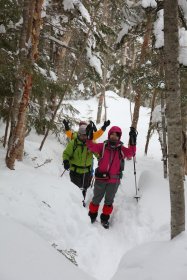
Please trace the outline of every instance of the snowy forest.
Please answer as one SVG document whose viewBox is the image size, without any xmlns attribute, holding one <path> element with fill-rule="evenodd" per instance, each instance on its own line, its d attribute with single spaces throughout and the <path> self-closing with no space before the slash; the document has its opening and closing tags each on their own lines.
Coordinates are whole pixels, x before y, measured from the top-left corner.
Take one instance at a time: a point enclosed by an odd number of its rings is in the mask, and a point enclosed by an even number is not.
<svg viewBox="0 0 187 280">
<path fill-rule="evenodd" d="M 128 261 L 122 261 L 122 256 L 130 250 L 147 242 L 171 242 L 179 238 L 181 251 L 187 239 L 185 233 L 185 196 L 187 169 L 187 0 L 29 0 L 0 0 L 0 145 L 1 155 L 0 180 L 0 218 L 4 229 L 0 241 L 4 249 L 0 255 L 0 262 L 4 267 L 0 276 L 0 280 L 59 279 L 110 279 L 115 280 L 128 279 L 176 280 L 177 268 L 168 275 L 168 271 L 175 262 L 174 257 L 162 275 L 151 273 L 152 263 L 148 269 L 148 255 L 143 261 L 145 271 L 139 272 L 136 266 L 141 258 L 136 251 L 129 254 Z M 89 188 L 85 208 L 77 201 L 81 200 L 79 191 L 69 180 L 68 172 L 63 171 L 62 154 L 68 142 L 62 120 L 67 120 L 71 128 L 76 131 L 81 120 L 94 122 L 99 129 L 108 119 L 115 125 L 119 124 L 123 131 L 123 141 L 128 147 L 128 135 L 130 126 L 137 130 L 137 156 L 126 160 L 125 173 L 131 177 L 124 179 L 124 185 L 135 180 L 135 192 L 141 195 L 131 203 L 126 201 L 127 205 L 122 207 L 129 215 L 124 222 L 119 204 L 112 217 L 111 228 L 107 231 L 97 225 L 88 225 L 87 209 L 93 190 Z M 19 251 L 15 244 L 22 244 L 21 234 L 27 235 L 32 248 L 36 245 L 46 254 L 45 263 L 40 263 L 37 251 L 31 253 L 33 260 L 25 250 L 26 259 L 38 262 L 37 270 L 26 276 L 34 268 L 26 265 L 21 275 L 19 266 L 23 265 L 23 256 L 12 255 L 22 261 L 14 265 L 10 258 L 11 248 L 6 248 L 5 242 L 10 242 L 15 249 Z M 145 212 L 151 207 L 147 201 L 153 199 L 153 205 L 163 210 L 163 221 L 153 222 L 155 210 L 149 218 Z M 113 253 L 110 262 L 107 255 L 112 251 L 103 244 L 98 249 L 99 237 L 107 234 L 106 240 L 114 246 L 119 253 Z M 137 221 L 141 227 L 137 228 L 130 222 L 130 230 L 126 231 L 125 223 L 134 216 L 139 207 L 143 219 Z M 19 226 L 24 225 L 47 241 L 58 256 L 53 255 L 39 238 Z M 94 250 L 89 239 L 95 234 L 94 241 L 97 253 L 101 252 L 103 259 L 91 254 L 86 255 L 87 251 Z M 178 262 L 182 272 L 177 279 L 184 280 L 187 276 L 187 263 Z M 144 206 L 140 185 L 146 185 L 149 180 L 150 194 L 146 188 L 147 194 Z M 86 233 L 84 237 L 89 245 L 81 241 L 81 233 L 76 228 L 76 219 Z M 20 235 L 18 240 L 10 240 L 8 232 L 14 230 Z M 65 210 L 72 203 L 76 210 L 76 216 L 72 218 L 73 210 Z M 49 262 L 53 264 L 50 271 L 42 274 Z M 115 198 L 123 206 L 122 194 L 119 190 L 119 197 Z M 141 248 L 147 252 L 153 252 L 154 244 L 149 248 Z M 69 192 L 63 188 L 59 191 L 60 185 L 68 185 Z M 14 267 L 11 274 L 4 263 Z M 96 142 L 103 142 L 107 137 L 107 131 L 104 136 Z M 62 211 L 67 211 L 62 218 L 65 225 L 60 223 Z M 12 218 L 15 225 L 4 219 L 6 217 Z M 130 190 L 125 194 L 129 198 L 133 196 Z M 119 235 L 120 243 L 115 243 L 116 235 Z M 127 272 L 130 267 L 134 267 L 133 273 Z M 61 264 L 61 257 L 69 260 Z M 94 263 L 98 266 L 98 271 L 94 272 Z M 185 259 L 187 253 L 179 251 Z M 76 265 L 83 271 L 77 272 Z M 60 278 L 65 269 L 67 274 Z M 78 239 L 77 243 L 72 242 L 73 238 Z M 158 192 L 155 196 L 156 181 Z M 137 257 L 135 263 L 129 261 Z M 49 188 L 56 183 L 54 190 Z M 139 232 L 139 237 L 135 236 L 135 232 Z M 24 250 L 28 246 L 25 240 Z M 118 270 L 121 261 L 122 270 Z M 130 233 L 134 239 L 131 243 Z M 127 238 L 130 243 L 124 243 Z M 136 272 L 141 276 L 136 278 Z M 148 171 L 143 170 L 145 165 Z M 22 183 L 27 184 L 25 189 Z M 148 225 L 151 220 L 152 227 Z M 160 203 L 159 194 L 162 198 Z"/>
</svg>

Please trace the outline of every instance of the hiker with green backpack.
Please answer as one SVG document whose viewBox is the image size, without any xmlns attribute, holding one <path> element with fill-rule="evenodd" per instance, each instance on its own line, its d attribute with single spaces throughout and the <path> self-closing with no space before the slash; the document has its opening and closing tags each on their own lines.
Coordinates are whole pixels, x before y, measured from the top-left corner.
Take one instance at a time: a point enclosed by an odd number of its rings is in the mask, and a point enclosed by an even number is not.
<svg viewBox="0 0 187 280">
<path fill-rule="evenodd" d="M 84 199 L 83 202 L 83 206 L 85 206 L 85 202 L 84 202 L 87 189 L 90 185 L 92 177 L 92 172 L 93 152 L 92 152 L 87 148 L 86 143 L 87 137 L 86 133 L 86 129 L 87 125 L 81 125 L 78 130 L 77 137 L 69 142 L 65 149 L 63 153 L 63 162 L 65 170 L 70 170 L 69 174 L 70 176 L 70 180 L 82 190 L 83 195 Z"/>
<path fill-rule="evenodd" d="M 104 197 L 104 204 L 100 218 L 102 224 L 104 228 L 109 228 L 109 219 L 111 214 L 113 210 L 113 206 L 114 198 L 120 184 L 120 179 L 122 178 L 122 174 L 124 167 L 124 159 L 127 157 L 131 157 L 135 156 L 136 149 L 136 145 L 137 131 L 132 127 L 130 128 L 129 137 L 129 142 L 130 146 L 128 148 L 124 147 L 122 142 L 120 140 L 122 133 L 121 129 L 116 126 L 111 127 L 108 133 L 108 140 L 103 143 L 95 143 L 92 141 L 93 137 L 93 131 L 92 127 L 88 125 L 87 128 L 87 135 L 88 139 L 86 142 L 87 146 L 91 152 L 97 153 L 99 155 L 98 166 L 95 171 L 95 175 L 94 194 L 89 206 L 89 211 L 88 215 L 90 215 L 91 223 L 95 223 L 98 213 L 99 205 Z"/>
</svg>

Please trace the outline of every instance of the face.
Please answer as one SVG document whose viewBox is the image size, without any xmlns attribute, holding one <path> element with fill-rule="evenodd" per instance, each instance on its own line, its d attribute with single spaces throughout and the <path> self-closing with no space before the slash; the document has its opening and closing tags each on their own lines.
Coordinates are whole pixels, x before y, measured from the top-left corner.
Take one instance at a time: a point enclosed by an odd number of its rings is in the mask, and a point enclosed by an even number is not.
<svg viewBox="0 0 187 280">
<path fill-rule="evenodd" d="M 87 135 L 85 134 L 80 134 L 78 135 L 79 139 L 83 142 L 86 142 L 87 138 Z"/>
<path fill-rule="evenodd" d="M 118 141 L 120 137 L 119 136 L 116 132 L 112 132 L 109 137 L 109 140 L 114 141 Z"/>
</svg>

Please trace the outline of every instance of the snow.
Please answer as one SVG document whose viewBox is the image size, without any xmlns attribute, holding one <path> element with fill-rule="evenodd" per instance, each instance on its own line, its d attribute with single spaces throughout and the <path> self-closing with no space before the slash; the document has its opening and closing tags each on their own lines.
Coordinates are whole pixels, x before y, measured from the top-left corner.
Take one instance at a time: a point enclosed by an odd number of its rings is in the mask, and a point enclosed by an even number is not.
<svg viewBox="0 0 187 280">
<path fill-rule="evenodd" d="M 75 1 L 78 2 L 75 0 L 63 0 L 64 10 L 69 10 L 74 9 L 74 5 Z"/>
<path fill-rule="evenodd" d="M 144 8 L 151 7 L 155 8 L 157 5 L 156 1 L 154 0 L 142 0 L 142 5 Z"/>
<path fill-rule="evenodd" d="M 2 24 L 0 24 L 0 34 L 5 33 L 6 33 L 6 29 L 4 25 Z"/>
<path fill-rule="evenodd" d="M 153 30 L 155 37 L 155 48 L 160 48 L 164 46 L 164 22 L 163 13 L 163 9 L 161 9 L 157 14 L 157 18 L 155 22 L 154 23 L 154 30 Z"/>
<path fill-rule="evenodd" d="M 70 10 L 74 9 L 74 6 L 76 6 L 79 10 L 83 18 L 89 23 L 91 23 L 91 20 L 90 15 L 88 11 L 85 7 L 80 0 L 63 0 L 64 10 Z"/>
<path fill-rule="evenodd" d="M 178 0 L 179 6 L 181 7 L 184 14 L 184 17 L 187 21 L 187 1 L 185 0 Z"/>
<path fill-rule="evenodd" d="M 57 81 L 57 77 L 54 71 L 50 70 L 49 73 L 52 81 L 53 80 L 54 82 Z"/>
<path fill-rule="evenodd" d="M 179 31 L 179 43 L 180 47 L 179 52 L 179 62 L 184 65 L 187 66 L 187 31 L 183 28 L 182 27 Z"/>
<path fill-rule="evenodd" d="M 102 78 L 102 72 L 101 61 L 92 51 L 90 47 L 88 47 L 86 48 L 87 52 L 87 57 L 89 61 L 90 66 L 94 67 L 95 71 L 98 73 L 101 78 Z"/>
<path fill-rule="evenodd" d="M 6 151 L 0 142 L 0 221 L 1 225 L 0 236 L 0 280 L 28 280 L 32 279 L 39 280 L 63 279 L 70 280 L 89 280 L 93 279 L 104 280 L 149 280 L 167 280 L 186 279 L 187 273 L 187 236 L 185 232 L 170 242 L 170 200 L 168 179 L 164 179 L 161 157 L 161 151 L 156 132 L 152 136 L 148 152 L 148 156 L 144 156 L 144 149 L 149 119 L 150 110 L 146 108 L 141 108 L 138 126 L 138 134 L 136 164 L 136 171 L 137 185 L 140 190 L 140 199 L 138 203 L 134 197 L 136 192 L 135 187 L 134 165 L 132 160 L 126 160 L 124 176 L 115 199 L 113 213 L 111 217 L 111 226 L 109 230 L 104 229 L 99 222 L 91 224 L 88 215 L 88 204 L 92 197 L 93 189 L 89 189 L 86 198 L 87 208 L 82 207 L 82 196 L 80 190 L 70 182 L 68 171 L 61 177 L 63 171 L 62 160 L 63 145 L 58 142 L 53 135 L 49 135 L 41 152 L 39 148 L 42 138 L 33 132 L 25 140 L 25 153 L 23 162 L 16 162 L 16 171 L 8 170 L 4 162 Z M 106 93 L 107 116 L 111 121 L 111 126 L 116 125 L 120 126 L 123 132 L 122 140 L 127 146 L 129 129 L 131 124 L 130 109 L 130 102 L 126 99 L 120 97 L 112 91 Z M 95 97 L 89 100 L 68 101 L 80 111 L 76 119 L 96 121 L 98 101 Z M 0 140 L 4 134 L 4 124 L 0 125 Z M 67 259 L 70 254 L 78 267 Z M 107 136 L 107 130 L 98 142 L 105 140 Z M 101 124 L 97 125 L 98 129 L 103 123 L 103 117 Z"/>
</svg>

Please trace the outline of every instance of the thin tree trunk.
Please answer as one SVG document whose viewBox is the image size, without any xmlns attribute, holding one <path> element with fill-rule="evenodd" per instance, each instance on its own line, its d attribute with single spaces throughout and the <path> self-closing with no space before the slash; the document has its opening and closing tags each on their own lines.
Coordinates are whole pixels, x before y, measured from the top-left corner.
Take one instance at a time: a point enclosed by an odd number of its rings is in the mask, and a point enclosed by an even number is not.
<svg viewBox="0 0 187 280">
<path fill-rule="evenodd" d="M 101 122 L 102 110 L 103 103 L 104 103 L 105 113 L 104 119 L 106 120 L 106 102 L 105 97 L 106 85 L 107 67 L 108 66 L 107 59 L 107 54 L 105 54 L 103 58 L 103 76 L 102 81 L 101 96 L 100 94 L 98 106 L 97 118 L 96 122 L 97 124 Z M 103 23 L 107 25 L 108 17 L 108 0 L 104 0 L 103 3 Z"/>
<path fill-rule="evenodd" d="M 9 106 L 9 111 L 8 116 L 6 120 L 5 134 L 3 142 L 3 147 L 5 148 L 7 143 L 8 133 L 10 124 L 11 116 L 12 106 L 13 100 L 11 97 L 7 102 Z"/>
<path fill-rule="evenodd" d="M 173 238 L 185 230 L 185 205 L 184 194 L 183 171 L 182 148 L 182 133 L 181 110 L 181 106 L 179 66 L 178 58 L 179 50 L 178 25 L 178 2 L 175 0 L 164 0 L 164 40 L 165 66 L 166 88 L 166 113 L 167 121 L 168 143 L 168 156 L 169 178 L 170 191 L 171 209 L 171 238 Z"/>
<path fill-rule="evenodd" d="M 145 155 L 147 155 L 149 142 L 151 134 L 152 128 L 153 130 L 152 125 L 152 115 L 155 107 L 155 103 L 157 94 L 157 90 L 155 89 L 153 94 L 151 108 L 151 112 L 150 116 L 149 127 L 147 135 L 147 139 L 145 147 Z"/>
<path fill-rule="evenodd" d="M 104 117 L 106 121 L 106 102 L 105 98 L 106 84 L 106 76 L 107 72 L 106 59 L 104 58 L 103 75 L 102 85 L 101 89 L 101 93 L 99 97 L 98 108 L 97 115 L 96 124 L 98 124 L 101 122 L 102 110 L 103 104 L 104 102 L 105 113 L 105 117 Z"/>
<path fill-rule="evenodd" d="M 140 61 L 140 67 L 144 62 L 149 49 L 149 44 L 151 37 L 152 28 L 153 20 L 153 12 L 148 11 L 150 12 L 148 13 L 147 14 L 147 22 L 146 31 L 144 36 L 144 40 L 142 45 Z M 132 126 L 137 129 L 137 125 L 139 117 L 139 113 L 141 102 L 141 98 L 142 92 L 141 85 L 139 85 L 136 89 L 135 103 L 134 108 L 133 118 L 131 126 Z"/>
<path fill-rule="evenodd" d="M 132 122 L 131 126 L 135 128 L 135 129 L 137 128 L 137 124 L 139 119 L 139 114 L 141 102 L 141 88 L 136 88 L 135 102 L 133 116 Z"/>
<path fill-rule="evenodd" d="M 97 116 L 96 124 L 100 123 L 101 121 L 101 119 L 102 109 L 104 96 L 102 91 L 99 97 L 98 107 Z"/>
<path fill-rule="evenodd" d="M 168 174 L 167 170 L 168 168 L 168 162 L 167 147 L 167 143 L 166 126 L 165 109 L 165 93 L 163 92 L 161 92 L 161 111 L 162 127 L 162 143 L 163 143 L 161 147 L 162 150 L 163 162 L 164 178 L 167 178 Z"/>
</svg>

